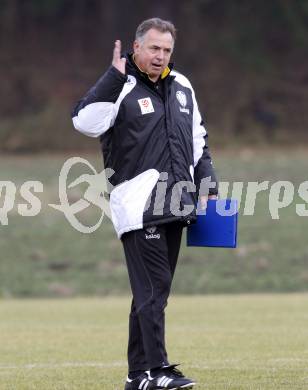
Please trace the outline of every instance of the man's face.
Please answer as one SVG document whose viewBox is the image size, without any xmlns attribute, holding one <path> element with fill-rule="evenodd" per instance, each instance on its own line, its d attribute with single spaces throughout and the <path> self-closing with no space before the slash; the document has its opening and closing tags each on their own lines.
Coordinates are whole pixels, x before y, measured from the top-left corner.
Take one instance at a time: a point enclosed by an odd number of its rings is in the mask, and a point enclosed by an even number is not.
<svg viewBox="0 0 308 390">
<path fill-rule="evenodd" d="M 164 70 L 170 61 L 170 58 L 173 50 L 174 42 L 171 33 L 169 32 L 162 33 L 155 29 L 151 29 L 143 36 L 142 40 L 134 42 L 134 58 L 137 65 L 142 71 L 147 73 L 152 81 L 156 81 Z"/>
</svg>

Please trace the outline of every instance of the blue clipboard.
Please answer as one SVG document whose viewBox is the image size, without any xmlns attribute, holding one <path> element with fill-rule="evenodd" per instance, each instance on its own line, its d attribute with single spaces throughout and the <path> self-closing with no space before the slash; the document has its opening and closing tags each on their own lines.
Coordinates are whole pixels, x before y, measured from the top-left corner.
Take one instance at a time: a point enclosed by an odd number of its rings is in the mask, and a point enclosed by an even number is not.
<svg viewBox="0 0 308 390">
<path fill-rule="evenodd" d="M 237 244 L 238 211 L 238 202 L 234 199 L 220 199 L 216 200 L 208 200 L 206 210 L 197 209 L 197 222 L 187 228 L 187 246 L 210 247 L 236 248 Z"/>
</svg>

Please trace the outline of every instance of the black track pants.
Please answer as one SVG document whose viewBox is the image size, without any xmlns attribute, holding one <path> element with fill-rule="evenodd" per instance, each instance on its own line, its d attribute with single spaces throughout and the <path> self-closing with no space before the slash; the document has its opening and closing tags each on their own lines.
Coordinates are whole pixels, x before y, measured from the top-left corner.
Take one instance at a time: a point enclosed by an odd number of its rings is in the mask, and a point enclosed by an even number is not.
<svg viewBox="0 0 308 390">
<path fill-rule="evenodd" d="M 125 233 L 122 238 L 133 297 L 129 322 L 128 363 L 129 371 L 142 370 L 158 367 L 169 363 L 165 346 L 165 319 L 164 310 L 166 306 L 177 261 L 181 240 L 183 225 L 176 222 L 154 227 Z"/>
</svg>

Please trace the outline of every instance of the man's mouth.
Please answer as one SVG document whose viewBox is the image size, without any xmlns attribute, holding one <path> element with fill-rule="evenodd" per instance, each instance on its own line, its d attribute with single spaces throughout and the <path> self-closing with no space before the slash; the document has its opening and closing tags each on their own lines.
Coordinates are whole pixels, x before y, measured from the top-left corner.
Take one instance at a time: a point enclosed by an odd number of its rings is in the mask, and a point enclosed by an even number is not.
<svg viewBox="0 0 308 390">
<path fill-rule="evenodd" d="M 153 68 L 158 69 L 160 69 L 162 66 L 162 64 L 156 64 L 152 63 Z"/>
</svg>

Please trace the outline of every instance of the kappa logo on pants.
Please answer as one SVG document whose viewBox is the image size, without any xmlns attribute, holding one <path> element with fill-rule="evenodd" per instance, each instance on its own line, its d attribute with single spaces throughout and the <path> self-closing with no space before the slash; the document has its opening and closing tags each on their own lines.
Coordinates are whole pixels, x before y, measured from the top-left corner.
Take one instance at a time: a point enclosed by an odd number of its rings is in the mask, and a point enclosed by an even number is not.
<svg viewBox="0 0 308 390">
<path fill-rule="evenodd" d="M 160 233 L 154 234 L 156 232 L 157 228 L 156 226 L 151 226 L 153 227 L 149 227 L 145 229 L 148 233 L 151 233 L 149 234 L 145 234 L 145 238 L 148 239 L 160 239 Z"/>
</svg>

